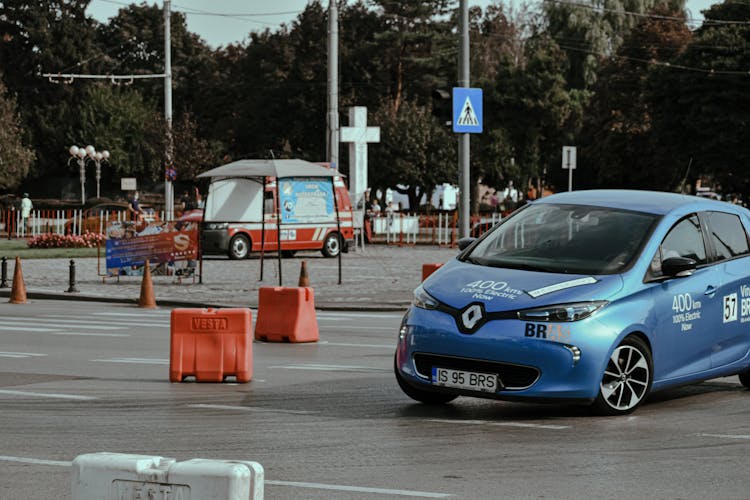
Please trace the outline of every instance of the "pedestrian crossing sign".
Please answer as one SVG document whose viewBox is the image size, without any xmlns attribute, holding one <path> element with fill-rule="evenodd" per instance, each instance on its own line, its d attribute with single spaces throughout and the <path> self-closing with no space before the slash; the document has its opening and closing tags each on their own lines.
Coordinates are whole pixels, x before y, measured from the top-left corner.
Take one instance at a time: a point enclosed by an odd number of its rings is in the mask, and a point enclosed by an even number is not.
<svg viewBox="0 0 750 500">
<path fill-rule="evenodd" d="M 481 133 L 483 129 L 482 89 L 458 87 L 453 89 L 453 131 L 459 133 Z"/>
</svg>

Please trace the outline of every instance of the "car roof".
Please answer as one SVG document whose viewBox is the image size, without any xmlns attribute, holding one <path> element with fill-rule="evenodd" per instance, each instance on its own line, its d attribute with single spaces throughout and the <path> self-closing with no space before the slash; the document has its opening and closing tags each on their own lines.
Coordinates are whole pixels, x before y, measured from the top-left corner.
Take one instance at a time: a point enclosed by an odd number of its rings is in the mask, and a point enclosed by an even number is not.
<svg viewBox="0 0 750 500">
<path fill-rule="evenodd" d="M 597 206 L 636 211 L 655 214 L 664 215 L 682 207 L 693 206 L 695 210 L 709 210 L 738 211 L 738 207 L 728 203 L 690 195 L 667 192 L 636 190 L 588 190 L 564 192 L 545 197 L 533 202 L 538 203 L 585 205 Z"/>
</svg>

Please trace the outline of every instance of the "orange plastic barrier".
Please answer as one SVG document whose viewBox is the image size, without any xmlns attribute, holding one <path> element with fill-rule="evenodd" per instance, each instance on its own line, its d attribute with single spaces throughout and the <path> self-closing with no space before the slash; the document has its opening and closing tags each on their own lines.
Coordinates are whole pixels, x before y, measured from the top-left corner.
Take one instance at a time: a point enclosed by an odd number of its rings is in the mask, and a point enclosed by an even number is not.
<svg viewBox="0 0 750 500">
<path fill-rule="evenodd" d="M 198 382 L 222 382 L 227 376 L 234 376 L 238 382 L 248 382 L 252 377 L 253 370 L 251 324 L 251 310 L 244 308 L 210 309 L 188 308 L 190 309 L 174 309 L 171 314 L 170 357 L 170 382 L 180 382 L 189 376 L 194 376 Z"/>
<path fill-rule="evenodd" d="M 440 263 L 432 263 L 430 264 L 423 264 L 422 269 L 422 279 L 423 281 L 444 264 Z"/>
<path fill-rule="evenodd" d="M 315 342 L 319 340 L 319 333 L 314 303 L 314 292 L 312 287 L 260 287 L 259 292 L 259 299 L 255 335 L 255 340 L 282 342 Z"/>
</svg>

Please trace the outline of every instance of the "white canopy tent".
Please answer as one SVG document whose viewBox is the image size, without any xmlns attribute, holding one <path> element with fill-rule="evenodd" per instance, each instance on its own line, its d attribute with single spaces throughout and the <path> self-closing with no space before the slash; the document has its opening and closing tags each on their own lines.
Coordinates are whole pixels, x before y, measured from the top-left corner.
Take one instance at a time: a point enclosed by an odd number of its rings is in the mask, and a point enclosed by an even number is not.
<svg viewBox="0 0 750 500">
<path fill-rule="evenodd" d="M 329 178 L 331 183 L 338 233 L 341 234 L 339 210 L 334 182 L 334 178 L 338 176 L 344 177 L 337 171 L 318 164 L 298 159 L 247 159 L 233 162 L 220 166 L 198 175 L 197 178 L 209 178 L 213 181 L 222 179 L 241 178 L 251 178 L 262 179 L 262 185 L 265 186 L 268 177 L 276 177 L 276 214 L 282 214 L 279 205 L 279 179 L 284 178 L 300 177 L 313 178 Z M 281 229 L 282 221 L 280 216 L 277 220 L 277 241 L 279 273 L 279 286 L 282 286 L 281 243 Z M 263 280 L 263 259 L 265 247 L 265 203 L 263 206 L 261 248 L 261 261 L 260 280 Z M 338 253 L 338 284 L 342 283 L 342 251 Z"/>
</svg>

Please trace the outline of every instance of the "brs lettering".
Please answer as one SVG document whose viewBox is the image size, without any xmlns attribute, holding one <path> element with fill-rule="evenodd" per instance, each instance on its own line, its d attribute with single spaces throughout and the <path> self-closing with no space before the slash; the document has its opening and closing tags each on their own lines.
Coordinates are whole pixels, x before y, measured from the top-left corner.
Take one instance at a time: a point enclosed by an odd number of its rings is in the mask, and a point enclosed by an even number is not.
<svg viewBox="0 0 750 500">
<path fill-rule="evenodd" d="M 525 328 L 525 337 L 547 338 L 547 324 L 540 324 L 526 323 Z"/>
</svg>

